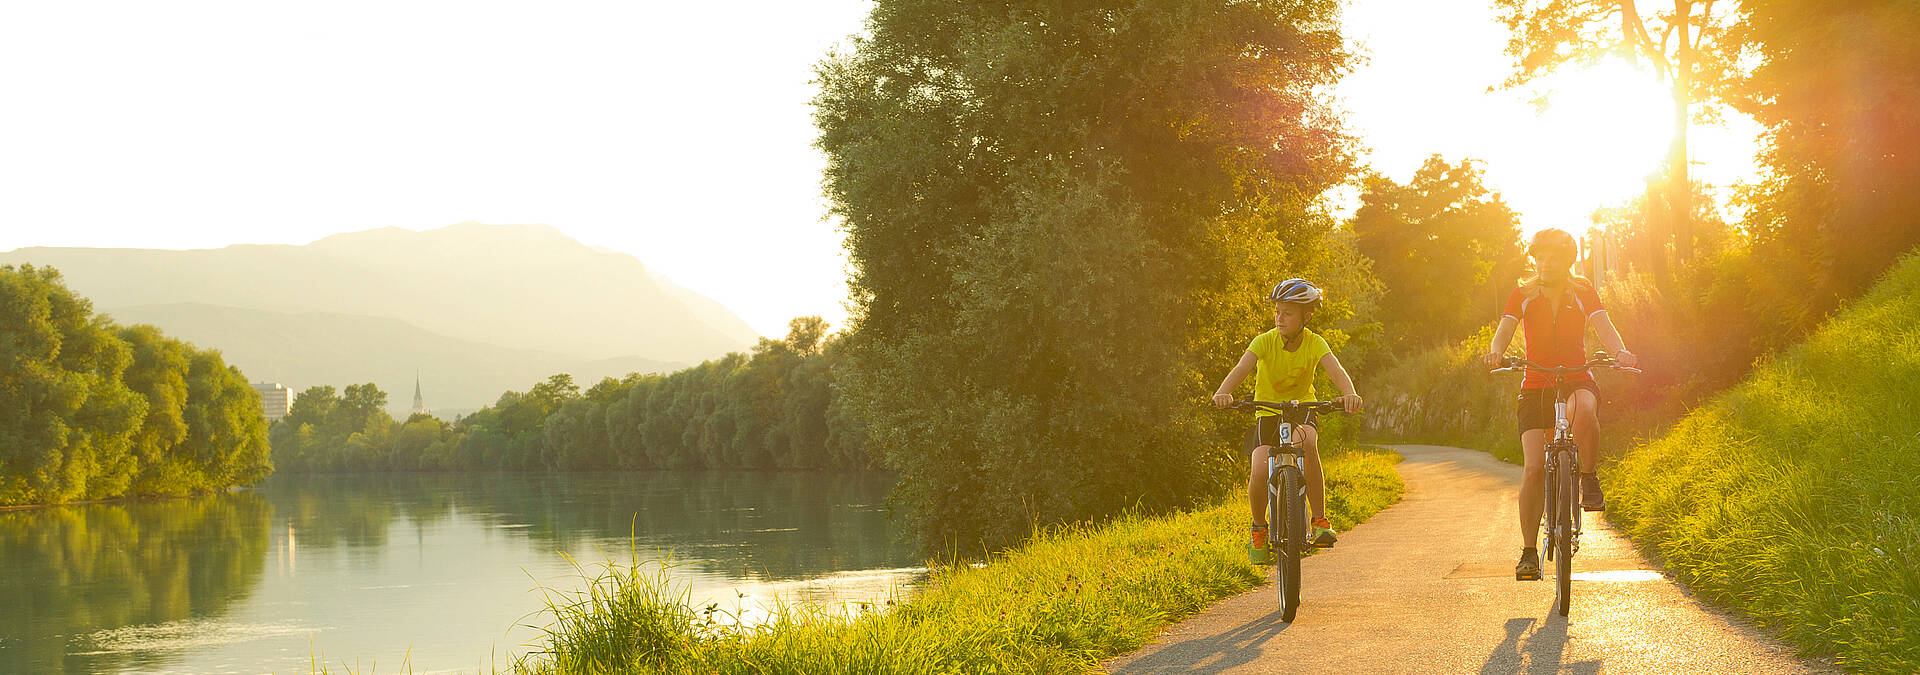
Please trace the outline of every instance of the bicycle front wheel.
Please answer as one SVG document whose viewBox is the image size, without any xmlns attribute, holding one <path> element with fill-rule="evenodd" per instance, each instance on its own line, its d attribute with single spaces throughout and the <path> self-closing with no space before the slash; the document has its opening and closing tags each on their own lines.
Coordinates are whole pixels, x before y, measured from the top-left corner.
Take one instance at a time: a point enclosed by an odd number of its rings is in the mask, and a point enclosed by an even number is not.
<svg viewBox="0 0 1920 675">
<path fill-rule="evenodd" d="M 1301 473 L 1297 467 L 1289 465 L 1281 467 L 1278 513 L 1283 514 L 1276 523 L 1282 538 L 1278 551 L 1279 555 L 1276 574 L 1282 618 L 1283 622 L 1293 622 L 1300 602 L 1301 576 L 1301 557 L 1306 537 L 1306 517 Z"/>
<path fill-rule="evenodd" d="M 1573 544 L 1573 527 L 1574 509 L 1578 509 L 1573 453 L 1563 451 L 1559 453 L 1558 462 L 1562 468 L 1556 475 L 1556 499 L 1550 506 L 1556 535 L 1553 542 L 1556 570 L 1556 611 L 1563 617 L 1569 616 L 1570 604 Z"/>
</svg>

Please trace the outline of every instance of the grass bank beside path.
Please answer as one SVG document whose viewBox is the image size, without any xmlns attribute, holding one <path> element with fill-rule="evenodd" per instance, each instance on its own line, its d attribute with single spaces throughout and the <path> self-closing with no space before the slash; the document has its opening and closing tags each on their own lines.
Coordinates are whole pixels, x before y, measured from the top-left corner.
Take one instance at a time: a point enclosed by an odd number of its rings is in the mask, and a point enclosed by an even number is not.
<svg viewBox="0 0 1920 675">
<path fill-rule="evenodd" d="M 720 626 L 687 602 L 687 592 L 658 564 L 610 567 L 589 593 L 552 606 L 547 651 L 516 667 L 527 673 L 642 672 L 685 673 L 1045 673 L 1093 671 L 1103 659 L 1138 649 L 1169 624 L 1264 582 L 1266 571 L 1247 563 L 1244 547 L 1249 520 L 1243 491 L 1209 508 L 1154 517 L 1126 516 L 1106 523 L 1049 529 L 1019 548 L 993 556 L 982 566 L 955 565 L 938 568 L 923 590 L 887 610 L 844 616 L 815 607 L 789 606 L 768 624 L 751 627 Z M 1398 501 L 1404 488 L 1393 466 L 1400 456 L 1382 449 L 1326 453 L 1330 519 L 1343 531 Z"/>
<path fill-rule="evenodd" d="M 1920 479 L 1920 343 L 1920 256 L 1909 256 L 1872 290 L 1829 321 L 1802 344 L 1758 366 L 1746 381 L 1688 415 L 1668 435 L 1626 454 L 1603 478 L 1608 482 L 1609 517 L 1696 590 L 1742 610 L 1810 653 L 1831 654 L 1846 669 L 1867 672 L 1920 672 Z"/>
</svg>

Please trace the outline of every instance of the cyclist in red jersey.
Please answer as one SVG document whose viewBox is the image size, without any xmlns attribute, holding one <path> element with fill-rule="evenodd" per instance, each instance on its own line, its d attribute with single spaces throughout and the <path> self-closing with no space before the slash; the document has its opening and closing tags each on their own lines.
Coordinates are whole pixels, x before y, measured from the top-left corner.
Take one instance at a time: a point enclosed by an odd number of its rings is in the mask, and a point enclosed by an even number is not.
<svg viewBox="0 0 1920 675">
<path fill-rule="evenodd" d="M 1590 325 L 1601 342 L 1622 365 L 1634 366 L 1638 359 L 1626 349 L 1589 280 L 1571 274 L 1571 266 L 1577 259 L 1578 246 L 1572 235 L 1561 229 L 1546 229 L 1534 234 L 1527 252 L 1535 261 L 1536 274 L 1511 292 L 1484 361 L 1490 367 L 1498 366 L 1518 327 L 1524 328 L 1526 358 L 1547 367 L 1579 366 L 1587 362 L 1584 337 Z M 1537 537 L 1543 509 L 1544 447 L 1554 420 L 1556 396 L 1568 400 L 1568 413 L 1580 457 L 1579 478 L 1582 508 L 1589 511 L 1604 510 L 1605 501 L 1595 471 L 1598 454 L 1598 389 L 1589 372 L 1570 373 L 1557 393 L 1553 388 L 1551 375 L 1543 372 L 1528 372 L 1518 398 L 1518 425 L 1522 441 L 1525 470 L 1519 493 L 1520 524 L 1524 546 L 1516 571 L 1518 578 L 1540 579 Z"/>
</svg>

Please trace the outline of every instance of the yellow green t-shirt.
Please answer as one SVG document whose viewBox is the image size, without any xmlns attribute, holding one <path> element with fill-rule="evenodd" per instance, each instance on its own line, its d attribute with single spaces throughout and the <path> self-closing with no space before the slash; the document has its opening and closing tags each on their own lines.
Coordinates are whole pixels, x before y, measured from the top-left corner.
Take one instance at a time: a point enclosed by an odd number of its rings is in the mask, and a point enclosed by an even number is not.
<svg viewBox="0 0 1920 675">
<path fill-rule="evenodd" d="M 1315 369 L 1322 357 L 1332 352 L 1325 339 L 1309 330 L 1303 329 L 1299 347 L 1293 351 L 1285 350 L 1285 341 L 1275 328 L 1255 337 L 1247 349 L 1257 356 L 1255 400 L 1279 402 L 1295 400 L 1317 400 L 1313 388 Z M 1260 409 L 1257 416 L 1271 416 L 1278 413 Z"/>
</svg>

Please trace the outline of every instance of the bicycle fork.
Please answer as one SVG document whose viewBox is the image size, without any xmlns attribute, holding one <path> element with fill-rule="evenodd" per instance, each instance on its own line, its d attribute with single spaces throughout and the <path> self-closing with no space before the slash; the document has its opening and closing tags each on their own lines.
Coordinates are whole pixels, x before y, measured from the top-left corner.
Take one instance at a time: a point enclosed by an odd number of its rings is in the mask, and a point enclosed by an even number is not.
<svg viewBox="0 0 1920 675">
<path fill-rule="evenodd" d="M 1279 426 L 1279 443 L 1269 454 L 1269 493 L 1276 499 L 1269 499 L 1270 503 L 1283 507 L 1290 503 L 1282 492 L 1281 467 L 1283 466 L 1280 457 L 1283 453 L 1293 459 L 1290 463 L 1300 471 L 1303 479 L 1300 481 L 1298 497 L 1304 498 L 1306 487 L 1304 477 L 1304 460 L 1295 450 L 1291 434 L 1292 423 L 1282 422 Z M 1279 515 L 1271 512 L 1267 516 L 1271 527 L 1278 533 Z M 1281 535 L 1276 533 L 1274 540 L 1279 540 Z"/>
</svg>

